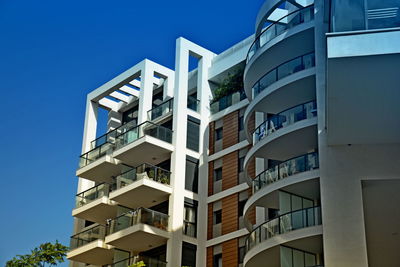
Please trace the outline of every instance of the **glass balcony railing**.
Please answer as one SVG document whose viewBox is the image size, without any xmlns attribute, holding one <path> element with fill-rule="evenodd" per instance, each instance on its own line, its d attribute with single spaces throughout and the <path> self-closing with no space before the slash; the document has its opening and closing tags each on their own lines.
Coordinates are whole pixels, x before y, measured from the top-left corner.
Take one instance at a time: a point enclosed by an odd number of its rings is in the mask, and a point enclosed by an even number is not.
<svg viewBox="0 0 400 267">
<path fill-rule="evenodd" d="M 108 265 L 102 266 L 105 267 L 125 267 L 134 266 L 159 267 L 166 267 L 168 263 L 160 260 L 145 256 L 135 256 Z"/>
<path fill-rule="evenodd" d="M 173 98 L 170 99 L 164 102 L 159 105 L 148 111 L 148 120 L 153 120 L 166 116 L 166 115 L 171 113 L 173 109 Z"/>
<path fill-rule="evenodd" d="M 188 96 L 187 103 L 187 108 L 188 108 L 194 111 L 199 112 L 200 104 L 200 100 L 197 99 L 191 96 Z"/>
<path fill-rule="evenodd" d="M 163 230 L 167 231 L 168 227 L 168 222 L 169 216 L 163 213 L 144 208 L 140 208 L 133 210 L 129 211 L 121 215 L 116 218 L 109 221 L 108 226 L 108 234 L 112 234 L 119 231 L 127 228 L 137 224 L 145 224 L 156 227 Z"/>
<path fill-rule="evenodd" d="M 231 106 L 237 103 L 246 98 L 246 95 L 243 89 L 223 97 L 215 102 L 213 102 L 210 106 L 211 113 L 214 114 Z"/>
<path fill-rule="evenodd" d="M 116 183 L 113 189 L 119 189 L 136 181 L 145 178 L 150 179 L 163 184 L 170 184 L 170 171 L 163 169 L 162 168 L 145 163 L 138 166 L 116 177 Z"/>
<path fill-rule="evenodd" d="M 246 63 L 248 63 L 258 50 L 268 43 L 276 37 L 282 34 L 288 30 L 296 26 L 314 20 L 314 6 L 313 6 L 308 6 L 301 9 L 295 11 L 283 17 L 274 23 L 270 25 L 259 34 L 251 45 L 247 55 Z"/>
<path fill-rule="evenodd" d="M 257 81 L 253 87 L 252 86 L 253 98 L 254 98 L 268 87 L 277 81 L 283 78 L 300 71 L 311 68 L 315 66 L 315 54 L 314 52 L 306 54 L 286 62 L 280 65 L 274 69 L 270 71 Z"/>
<path fill-rule="evenodd" d="M 89 229 L 71 236 L 70 245 L 70 250 L 72 250 L 85 245 L 96 240 L 103 240 L 105 237 L 106 231 L 106 227 L 103 225 L 95 225 Z"/>
<path fill-rule="evenodd" d="M 82 207 L 83 206 L 93 201 L 102 197 L 103 196 L 108 196 L 110 189 L 110 185 L 106 183 L 102 183 L 100 184 L 95 186 L 76 195 L 76 208 Z"/>
<path fill-rule="evenodd" d="M 319 168 L 318 153 L 315 152 L 307 154 L 301 156 L 290 159 L 275 166 L 267 169 L 255 177 L 252 181 L 253 194 L 262 188 L 290 176 L 295 175 L 295 174 L 312 170 Z"/>
<path fill-rule="evenodd" d="M 169 143 L 173 142 L 172 141 L 172 130 L 162 126 L 149 122 L 144 122 L 144 123 L 126 130 L 127 131 L 121 134 L 116 137 L 116 145 L 117 149 L 118 149 L 128 144 L 133 142 L 146 135 L 148 135 Z"/>
<path fill-rule="evenodd" d="M 299 121 L 316 117 L 317 113 L 316 104 L 315 100 L 307 103 L 296 106 L 272 116 L 258 126 L 255 130 L 253 134 L 253 144 L 257 143 L 264 138 L 274 132 L 282 128 L 286 127 L 295 123 Z"/>
<path fill-rule="evenodd" d="M 317 207 L 312 207 L 294 211 L 278 216 L 278 217 L 268 221 L 259 226 L 250 233 L 246 240 L 246 250 L 247 252 L 254 247 L 259 244 L 275 236 L 299 229 L 313 226 L 320 225 L 322 221 L 321 216 L 321 210 L 320 206 L 315 206 Z"/>
<path fill-rule="evenodd" d="M 79 167 L 81 168 L 89 164 L 106 155 L 109 150 L 113 148 L 113 144 L 108 142 L 106 142 L 101 145 L 85 153 L 80 156 Z"/>
</svg>

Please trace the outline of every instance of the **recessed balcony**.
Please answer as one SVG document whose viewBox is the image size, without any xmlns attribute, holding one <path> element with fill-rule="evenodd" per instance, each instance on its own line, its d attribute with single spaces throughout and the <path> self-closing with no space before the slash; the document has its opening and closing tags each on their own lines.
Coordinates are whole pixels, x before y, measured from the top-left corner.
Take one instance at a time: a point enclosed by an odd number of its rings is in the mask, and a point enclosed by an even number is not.
<svg viewBox="0 0 400 267">
<path fill-rule="evenodd" d="M 148 162 L 152 164 L 156 164 L 169 158 L 171 152 L 175 149 L 172 145 L 172 130 L 169 129 L 151 122 L 146 122 L 136 126 L 126 129 L 126 131 L 116 137 L 116 148 L 113 154 L 114 158 L 123 161 L 123 162 L 132 166 L 136 166 L 143 162 Z"/>
<path fill-rule="evenodd" d="M 145 256 L 135 256 L 119 261 L 118 261 L 112 264 L 104 265 L 104 267 L 117 267 L 136 266 L 157 267 L 166 267 L 168 263 L 157 259 Z"/>
<path fill-rule="evenodd" d="M 115 187 L 110 194 L 110 199 L 119 203 L 122 205 L 130 208 L 147 207 L 153 206 L 167 200 L 172 191 L 171 187 L 169 186 L 170 182 L 170 171 L 148 164 L 142 164 L 116 177 L 115 182 Z"/>
<path fill-rule="evenodd" d="M 87 264 L 98 265 L 100 266 L 105 264 L 112 263 L 113 255 L 114 254 L 111 246 L 105 244 L 104 240 L 106 231 L 106 227 L 103 225 L 96 225 L 92 227 L 71 237 L 70 250 L 67 254 L 67 258 L 72 261 L 82 262 Z"/>
<path fill-rule="evenodd" d="M 242 89 L 238 91 L 225 96 L 210 104 L 210 108 L 211 114 L 215 114 L 245 99 L 246 99 L 246 95 Z"/>
<path fill-rule="evenodd" d="M 117 214 L 117 207 L 114 201 L 109 200 L 108 196 L 110 191 L 110 184 L 103 183 L 82 192 L 76 195 L 76 207 L 72 212 L 72 216 L 101 224 L 105 224 L 107 219 L 114 218 Z"/>
<path fill-rule="evenodd" d="M 170 237 L 170 233 L 168 231 L 168 224 L 169 216 L 159 212 L 143 208 L 139 208 L 125 213 L 110 221 L 108 225 L 108 234 L 105 239 L 106 243 L 121 249 L 132 251 L 145 251 L 158 246 L 165 244 Z"/>
</svg>

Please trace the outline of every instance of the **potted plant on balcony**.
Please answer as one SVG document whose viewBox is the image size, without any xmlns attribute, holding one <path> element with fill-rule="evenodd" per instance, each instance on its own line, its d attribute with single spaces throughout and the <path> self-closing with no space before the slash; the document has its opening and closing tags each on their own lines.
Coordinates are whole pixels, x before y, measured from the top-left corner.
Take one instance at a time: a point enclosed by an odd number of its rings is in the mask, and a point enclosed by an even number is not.
<svg viewBox="0 0 400 267">
<path fill-rule="evenodd" d="M 214 91 L 214 97 L 210 102 L 210 104 L 214 103 L 218 101 L 224 97 L 233 93 L 239 91 L 243 89 L 243 70 L 239 68 L 234 74 L 228 73 L 228 75 L 219 85 Z"/>
<path fill-rule="evenodd" d="M 128 266 L 129 267 L 143 267 L 147 265 L 142 261 L 138 261 L 140 262 L 134 263 Z"/>
</svg>

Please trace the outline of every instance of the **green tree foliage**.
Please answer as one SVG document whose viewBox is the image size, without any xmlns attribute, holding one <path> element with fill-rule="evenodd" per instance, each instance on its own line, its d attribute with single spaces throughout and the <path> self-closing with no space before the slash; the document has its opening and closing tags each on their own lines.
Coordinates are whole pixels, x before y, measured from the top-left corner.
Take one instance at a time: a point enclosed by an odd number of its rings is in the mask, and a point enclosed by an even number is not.
<svg viewBox="0 0 400 267">
<path fill-rule="evenodd" d="M 213 103 L 225 96 L 243 89 L 243 70 L 240 69 L 233 74 L 228 73 L 228 76 L 223 80 L 219 86 L 219 87 L 214 90 L 214 97 L 211 102 L 212 103 Z"/>
<path fill-rule="evenodd" d="M 64 259 L 68 250 L 68 248 L 57 241 L 53 244 L 49 242 L 41 244 L 40 246 L 35 248 L 31 250 L 31 254 L 22 255 L 18 255 L 6 263 L 6 267 L 45 267 L 46 265 L 50 266 L 54 266 L 60 263 L 64 262 Z"/>
</svg>

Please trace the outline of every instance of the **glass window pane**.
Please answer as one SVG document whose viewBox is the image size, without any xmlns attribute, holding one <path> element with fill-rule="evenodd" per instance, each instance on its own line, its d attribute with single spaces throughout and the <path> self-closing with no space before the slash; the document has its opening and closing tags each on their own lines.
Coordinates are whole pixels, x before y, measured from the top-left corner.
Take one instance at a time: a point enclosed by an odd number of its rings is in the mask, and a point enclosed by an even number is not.
<svg viewBox="0 0 400 267">
<path fill-rule="evenodd" d="M 302 267 L 306 266 L 304 264 L 304 252 L 297 250 L 294 249 L 293 252 L 293 267 Z"/>
<path fill-rule="evenodd" d="M 293 251 L 289 248 L 282 246 L 280 248 L 280 253 L 281 267 L 293 267 L 292 252 Z"/>
</svg>

